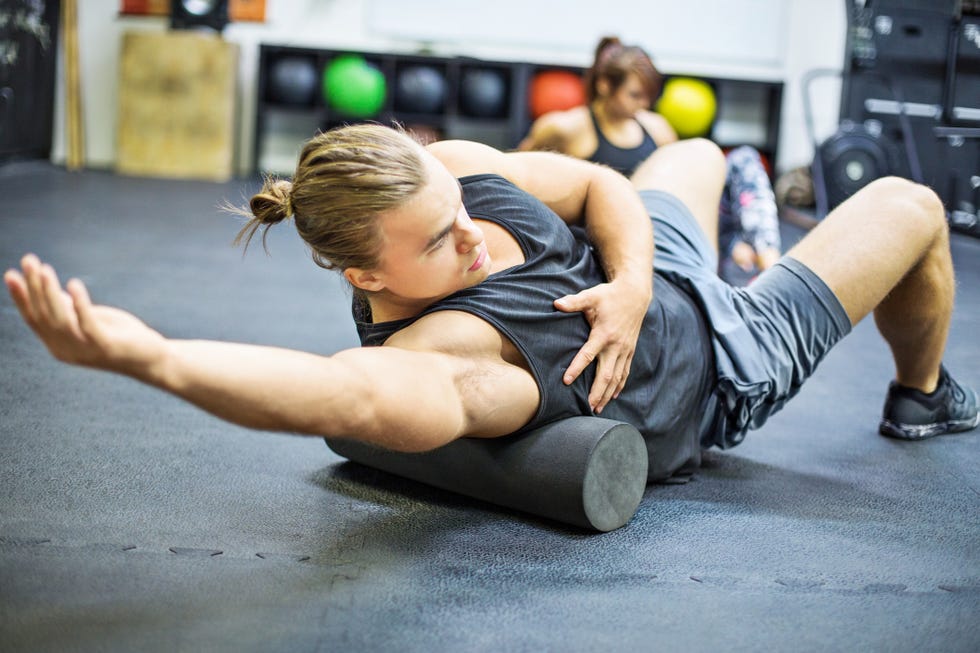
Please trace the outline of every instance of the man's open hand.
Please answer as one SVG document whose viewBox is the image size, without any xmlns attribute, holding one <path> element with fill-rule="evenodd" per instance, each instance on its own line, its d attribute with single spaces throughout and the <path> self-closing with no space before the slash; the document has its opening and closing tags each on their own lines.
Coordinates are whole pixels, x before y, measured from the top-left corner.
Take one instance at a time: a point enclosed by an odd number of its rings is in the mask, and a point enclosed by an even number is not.
<svg viewBox="0 0 980 653">
<path fill-rule="evenodd" d="M 590 405 L 597 414 L 622 391 L 628 377 L 642 322 L 651 299 L 649 293 L 622 283 L 609 282 L 598 285 L 573 295 L 568 295 L 555 300 L 555 307 L 564 312 L 581 312 L 592 327 L 589 338 L 570 363 L 563 377 L 563 383 L 570 384 L 596 359 L 597 363 L 595 379 L 589 395 Z"/>
</svg>

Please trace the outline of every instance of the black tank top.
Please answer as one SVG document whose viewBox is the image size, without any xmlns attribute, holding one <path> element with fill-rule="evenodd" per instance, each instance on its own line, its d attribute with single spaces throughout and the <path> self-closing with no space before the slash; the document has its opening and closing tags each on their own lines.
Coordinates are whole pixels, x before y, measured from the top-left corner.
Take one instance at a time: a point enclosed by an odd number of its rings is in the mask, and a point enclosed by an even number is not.
<svg viewBox="0 0 980 653">
<path fill-rule="evenodd" d="M 657 147 L 656 143 L 644 127 L 640 124 L 641 131 L 643 135 L 642 141 L 637 147 L 628 149 L 620 148 L 608 141 L 601 130 L 595 115 L 590 106 L 589 112 L 597 137 L 598 145 L 595 151 L 587 160 L 606 165 L 629 177 L 641 163 L 653 153 Z"/>
<path fill-rule="evenodd" d="M 486 320 L 512 341 L 526 359 L 540 391 L 541 401 L 536 414 L 522 431 L 565 417 L 592 414 L 587 398 L 596 372 L 592 364 L 570 387 L 561 382 L 564 370 L 589 336 L 590 326 L 580 313 L 562 313 L 553 307 L 554 299 L 605 282 L 603 272 L 581 229 L 571 228 L 543 203 L 497 175 L 479 175 L 461 178 L 465 208 L 472 218 L 492 221 L 511 232 L 524 253 L 525 263 L 490 275 L 485 281 L 436 302 L 415 318 L 371 324 L 370 310 L 356 301 L 354 314 L 362 345 L 380 346 L 393 334 L 426 314 L 442 310 L 464 311 Z M 659 275 L 654 275 L 654 298 L 643 324 L 627 385 L 621 395 L 605 408 L 601 417 L 633 423 L 645 437 L 650 453 L 650 479 L 662 481 L 681 469 L 695 468 L 700 461 L 700 446 L 697 435 L 703 404 L 713 376 L 713 361 L 705 323 L 690 296 Z"/>
</svg>

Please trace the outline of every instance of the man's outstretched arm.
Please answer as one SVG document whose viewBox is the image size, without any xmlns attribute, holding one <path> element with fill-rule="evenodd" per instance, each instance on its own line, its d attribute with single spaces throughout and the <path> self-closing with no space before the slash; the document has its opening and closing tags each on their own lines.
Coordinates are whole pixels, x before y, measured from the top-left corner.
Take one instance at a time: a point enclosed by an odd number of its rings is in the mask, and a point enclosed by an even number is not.
<svg viewBox="0 0 980 653">
<path fill-rule="evenodd" d="M 223 419 L 250 428 L 323 436 L 352 438 L 407 452 L 431 449 L 465 435 L 494 436 L 517 430 L 530 416 L 529 411 L 500 411 L 486 396 L 518 397 L 501 384 L 502 396 L 495 383 L 507 384 L 508 376 L 525 374 L 516 368 L 494 369 L 494 365 L 440 353 L 385 347 L 346 350 L 328 357 L 287 349 L 212 341 L 167 339 L 128 312 L 92 303 L 82 282 L 73 279 L 63 290 L 53 269 L 29 254 L 22 260 L 22 272 L 11 270 L 3 276 L 13 299 L 25 321 L 58 361 L 122 374 L 167 391 Z"/>
</svg>

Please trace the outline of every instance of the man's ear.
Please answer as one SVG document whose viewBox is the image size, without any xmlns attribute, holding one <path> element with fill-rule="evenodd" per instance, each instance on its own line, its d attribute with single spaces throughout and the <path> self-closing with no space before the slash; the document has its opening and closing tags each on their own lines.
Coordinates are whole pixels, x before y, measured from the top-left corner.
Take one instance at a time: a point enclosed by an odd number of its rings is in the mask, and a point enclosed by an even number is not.
<svg viewBox="0 0 980 653">
<path fill-rule="evenodd" d="M 343 270 L 343 275 L 351 285 L 367 292 L 376 292 L 381 290 L 386 286 L 379 275 L 372 271 L 364 270 L 360 268 L 350 267 Z"/>
</svg>

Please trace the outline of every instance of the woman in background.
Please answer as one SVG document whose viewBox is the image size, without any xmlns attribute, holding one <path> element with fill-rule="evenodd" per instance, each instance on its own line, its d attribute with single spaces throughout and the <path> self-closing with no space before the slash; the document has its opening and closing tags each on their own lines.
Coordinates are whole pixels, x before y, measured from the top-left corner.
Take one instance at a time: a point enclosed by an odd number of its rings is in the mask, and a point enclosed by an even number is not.
<svg viewBox="0 0 980 653">
<path fill-rule="evenodd" d="M 624 45 L 617 37 L 603 37 L 597 46 L 594 60 L 585 77 L 588 104 L 567 110 L 547 113 L 534 122 L 527 137 L 518 145 L 520 150 L 552 150 L 611 167 L 628 177 L 658 147 L 678 140 L 677 134 L 664 117 L 649 109 L 660 94 L 663 78 L 646 52 L 638 46 Z M 732 282 L 745 275 L 732 274 L 734 265 L 746 273 L 765 271 L 779 259 L 781 246 L 775 197 L 769 179 L 758 152 L 754 148 L 743 146 L 730 151 L 726 157 L 727 175 L 719 212 L 719 238 L 720 268 Z"/>
</svg>

